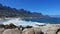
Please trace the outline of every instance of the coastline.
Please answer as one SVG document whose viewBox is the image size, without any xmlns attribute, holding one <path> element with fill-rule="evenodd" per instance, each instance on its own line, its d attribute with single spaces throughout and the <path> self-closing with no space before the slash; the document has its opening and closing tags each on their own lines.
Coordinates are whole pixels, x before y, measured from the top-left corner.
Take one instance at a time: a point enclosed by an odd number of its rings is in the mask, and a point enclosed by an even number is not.
<svg viewBox="0 0 60 34">
<path fill-rule="evenodd" d="M 38 26 L 38 27 L 31 27 L 31 28 L 29 27 L 29 28 L 24 28 L 22 31 L 21 27 L 19 27 L 19 30 L 18 27 L 14 28 L 12 27 L 12 28 L 9 27 L 9 28 L 5 29 L 4 28 L 0 28 L 1 30 L 0 30 L 1 34 L 3 33 L 4 34 L 6 33 L 8 34 L 8 31 L 9 33 L 13 34 L 12 32 L 14 32 L 16 34 L 16 33 L 18 34 L 19 32 L 20 34 L 28 34 L 29 33 L 29 34 L 34 34 L 35 31 L 35 34 L 40 34 L 40 33 L 43 33 L 43 34 L 56 34 L 57 31 L 57 34 L 59 33 L 60 34 L 60 30 L 59 29 L 60 29 L 60 24 L 48 24 L 43 26 Z M 11 31 L 13 31 L 11 32 Z M 18 31 L 18 33 L 17 32 Z M 39 32 L 41 32 L 39 33 Z M 58 30 L 59 30 L 59 31 Z M 27 33 L 26 32 L 27 32 Z"/>
<path fill-rule="evenodd" d="M 35 33 L 36 34 L 44 33 L 44 34 L 56 34 L 56 33 L 59 33 L 60 34 L 60 24 L 44 24 L 44 23 L 41 24 L 41 23 L 37 23 L 36 21 L 35 24 L 37 26 L 33 27 L 33 26 L 30 26 L 32 22 L 21 21 L 21 23 L 19 22 L 20 24 L 22 23 L 23 24 L 23 22 L 25 22 L 25 25 L 27 25 L 27 26 L 22 26 L 21 24 L 20 26 L 16 26 L 16 25 L 14 25 L 13 23 L 7 24 L 6 25 L 3 24 L 3 25 L 0 25 L 0 26 L 2 26 L 2 27 L 0 27 L 2 29 L 0 30 L 1 34 L 5 34 L 5 33 L 8 34 L 7 32 L 9 32 L 9 34 L 11 33 L 11 34 L 13 34 L 12 32 L 14 32 L 14 34 L 18 33 L 17 34 L 28 34 L 29 33 L 29 34 L 34 34 Z M 5 18 L 3 19 L 3 18 L 0 18 L 0 19 L 5 20 L 5 19 L 12 19 L 15 20 L 14 22 L 15 23 L 15 21 L 17 21 L 19 18 Z M 29 23 L 30 25 L 27 25 L 27 23 Z M 17 33 L 17 31 L 19 32 Z M 18 19 L 16 20 L 16 19 Z M 13 31 L 11 32 L 11 31 Z M 12 21 L 12 20 L 11 21 Z M 7 22 L 8 23 L 8 22 Z M 33 23 L 34 24 L 34 23 Z M 37 23 L 37 24 L 36 24 Z M 11 24 L 12 24 L 12 25 Z M 26 33 L 27 32 L 27 33 Z"/>
</svg>

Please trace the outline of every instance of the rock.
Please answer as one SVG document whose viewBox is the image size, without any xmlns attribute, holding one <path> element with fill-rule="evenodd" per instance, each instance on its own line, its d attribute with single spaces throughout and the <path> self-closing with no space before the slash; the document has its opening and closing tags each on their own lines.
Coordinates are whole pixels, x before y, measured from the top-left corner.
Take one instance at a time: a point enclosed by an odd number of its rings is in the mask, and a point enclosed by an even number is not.
<svg viewBox="0 0 60 34">
<path fill-rule="evenodd" d="M 23 34 L 34 34 L 33 29 L 29 28 L 27 28 L 23 30 L 22 33 Z"/>
<path fill-rule="evenodd" d="M 0 34 L 2 34 L 4 32 L 4 28 L 0 28 Z"/>
<path fill-rule="evenodd" d="M 42 29 L 41 31 L 40 27 L 34 27 L 33 29 L 35 33 L 36 34 L 43 34 Z"/>
<path fill-rule="evenodd" d="M 60 34 L 60 30 L 59 32 L 56 34 Z"/>
<path fill-rule="evenodd" d="M 12 29 L 7 29 L 1 34 L 60 34 L 60 24 L 48 24 L 45 26 L 35 27 L 29 28 L 25 28 L 22 32 L 21 28 L 19 31 L 18 28 Z M 2 29 L 1 32 L 3 31 Z"/>
<path fill-rule="evenodd" d="M 25 29 L 23 30 L 22 34 L 43 34 L 43 33 L 39 27 L 37 28 L 31 28 Z"/>
<path fill-rule="evenodd" d="M 21 34 L 19 30 L 17 29 L 7 29 L 1 34 Z"/>
<path fill-rule="evenodd" d="M 47 28 L 46 32 L 44 33 L 49 34 L 57 34 L 58 33 L 58 29 L 60 32 L 59 28 L 60 30 L 60 25 L 58 24 L 50 24 L 46 26 Z"/>
</svg>

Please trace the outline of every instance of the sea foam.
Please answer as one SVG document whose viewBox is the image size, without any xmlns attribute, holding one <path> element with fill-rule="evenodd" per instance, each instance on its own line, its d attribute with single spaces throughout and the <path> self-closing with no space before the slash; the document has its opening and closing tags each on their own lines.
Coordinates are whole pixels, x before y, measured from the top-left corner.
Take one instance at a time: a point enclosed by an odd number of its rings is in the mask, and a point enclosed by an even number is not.
<svg viewBox="0 0 60 34">
<path fill-rule="evenodd" d="M 35 28 L 36 24 L 40 25 L 44 25 L 46 23 L 41 23 L 29 21 L 22 20 L 21 18 L 10 18 L 9 20 L 5 19 L 8 20 L 3 22 L 4 25 L 12 23 L 17 26 L 21 25 L 24 26 L 29 26 L 27 25 L 31 26 L 34 26 Z"/>
</svg>

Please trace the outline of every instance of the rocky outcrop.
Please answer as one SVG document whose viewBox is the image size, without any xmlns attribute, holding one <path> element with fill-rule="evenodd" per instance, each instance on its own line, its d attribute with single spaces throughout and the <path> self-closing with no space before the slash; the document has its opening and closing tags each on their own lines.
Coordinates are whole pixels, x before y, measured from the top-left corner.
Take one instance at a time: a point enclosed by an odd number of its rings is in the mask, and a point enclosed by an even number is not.
<svg viewBox="0 0 60 34">
<path fill-rule="evenodd" d="M 48 24 L 45 26 L 34 27 L 29 29 L 24 29 L 23 32 L 25 34 L 60 34 L 60 24 Z"/>
<path fill-rule="evenodd" d="M 26 28 L 23 30 L 17 28 L 9 29 L 0 29 L 0 34 L 60 34 L 60 24 L 47 24 L 46 26 L 42 26 L 29 28 Z"/>
<path fill-rule="evenodd" d="M 49 24 L 44 27 L 43 28 L 47 29 L 45 31 L 42 29 L 44 32 L 44 34 L 57 34 L 60 30 L 60 24 Z"/>
</svg>

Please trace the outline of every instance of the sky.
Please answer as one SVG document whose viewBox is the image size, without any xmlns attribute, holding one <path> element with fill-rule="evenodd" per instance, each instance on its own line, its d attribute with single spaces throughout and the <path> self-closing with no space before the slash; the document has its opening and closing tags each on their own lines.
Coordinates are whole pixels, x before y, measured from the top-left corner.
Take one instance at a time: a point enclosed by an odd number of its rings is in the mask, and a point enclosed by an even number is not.
<svg viewBox="0 0 60 34">
<path fill-rule="evenodd" d="M 60 0 L 0 0 L 0 3 L 6 6 L 9 6 L 13 8 L 21 9 L 22 8 L 28 10 L 32 12 L 36 12 L 41 13 L 45 15 L 60 15 Z"/>
</svg>

